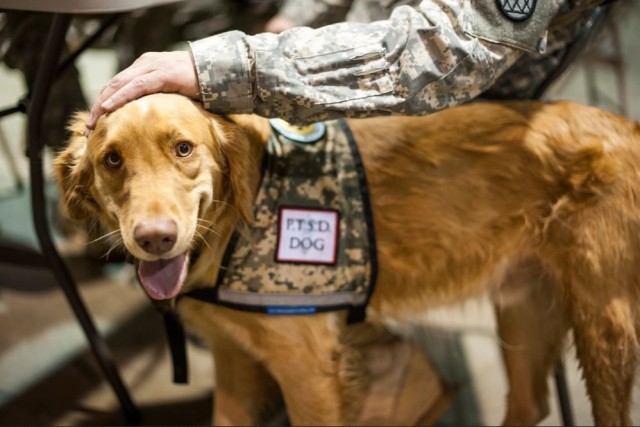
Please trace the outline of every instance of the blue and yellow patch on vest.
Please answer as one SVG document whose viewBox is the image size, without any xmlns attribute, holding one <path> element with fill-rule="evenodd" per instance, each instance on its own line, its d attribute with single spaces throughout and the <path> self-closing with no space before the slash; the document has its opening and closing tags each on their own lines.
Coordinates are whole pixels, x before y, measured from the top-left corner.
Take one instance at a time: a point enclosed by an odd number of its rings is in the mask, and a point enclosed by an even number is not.
<svg viewBox="0 0 640 427">
<path fill-rule="evenodd" d="M 243 310 L 263 312 L 274 315 L 297 315 L 350 308 L 349 322 L 362 320 L 376 277 L 376 256 L 375 239 L 365 176 L 358 151 L 345 121 L 333 121 L 300 128 L 284 124 L 279 120 L 271 120 L 273 133 L 268 142 L 262 179 L 255 201 L 255 221 L 249 232 L 235 233 L 225 255 L 213 296 L 206 290 L 192 291 L 190 296 Z"/>
<path fill-rule="evenodd" d="M 270 119 L 270 123 L 275 132 L 292 141 L 302 143 L 315 143 L 326 135 L 326 123 L 322 122 L 315 123 L 310 125 L 300 126 L 293 125 L 281 119 L 274 118 L 276 119 Z"/>
</svg>

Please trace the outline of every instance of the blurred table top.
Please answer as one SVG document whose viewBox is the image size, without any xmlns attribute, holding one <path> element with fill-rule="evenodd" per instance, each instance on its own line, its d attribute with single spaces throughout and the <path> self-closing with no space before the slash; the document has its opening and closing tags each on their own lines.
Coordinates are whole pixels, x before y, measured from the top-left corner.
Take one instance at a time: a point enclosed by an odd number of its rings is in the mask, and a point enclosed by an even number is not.
<svg viewBox="0 0 640 427">
<path fill-rule="evenodd" d="M 0 0 L 0 9 L 6 9 L 27 11 L 78 14 L 100 14 L 124 12 L 172 3 L 179 3 L 187 0 Z"/>
</svg>

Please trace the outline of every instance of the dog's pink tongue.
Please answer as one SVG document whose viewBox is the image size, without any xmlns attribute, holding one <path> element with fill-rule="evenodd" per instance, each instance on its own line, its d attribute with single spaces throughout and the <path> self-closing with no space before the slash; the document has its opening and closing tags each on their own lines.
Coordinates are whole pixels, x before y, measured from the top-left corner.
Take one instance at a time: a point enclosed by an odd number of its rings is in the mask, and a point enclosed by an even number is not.
<svg viewBox="0 0 640 427">
<path fill-rule="evenodd" d="M 186 256 L 183 254 L 171 259 L 163 259 L 155 261 L 146 261 L 140 260 L 138 268 L 138 272 L 141 283 L 150 297 L 157 300 L 169 299 L 175 297 L 180 291 L 186 275 Z"/>
</svg>

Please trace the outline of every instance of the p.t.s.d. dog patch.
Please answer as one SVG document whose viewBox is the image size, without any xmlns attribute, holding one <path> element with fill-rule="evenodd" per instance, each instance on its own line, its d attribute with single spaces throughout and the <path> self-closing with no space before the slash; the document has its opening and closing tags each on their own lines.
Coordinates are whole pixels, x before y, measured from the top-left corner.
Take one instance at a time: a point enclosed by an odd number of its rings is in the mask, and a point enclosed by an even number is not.
<svg viewBox="0 0 640 427">
<path fill-rule="evenodd" d="M 337 258 L 340 213 L 335 210 L 287 207 L 280 207 L 276 257 L 276 262 L 298 262 L 302 263 L 335 265 Z"/>
</svg>

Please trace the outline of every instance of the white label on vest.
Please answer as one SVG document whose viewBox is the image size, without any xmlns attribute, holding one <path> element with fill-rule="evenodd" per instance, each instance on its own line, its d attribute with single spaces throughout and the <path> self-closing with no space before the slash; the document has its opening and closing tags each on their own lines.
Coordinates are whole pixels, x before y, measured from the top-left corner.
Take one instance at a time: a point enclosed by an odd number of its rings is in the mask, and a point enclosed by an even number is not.
<svg viewBox="0 0 640 427">
<path fill-rule="evenodd" d="M 281 207 L 280 210 L 278 230 L 278 239 L 276 257 L 276 262 L 294 262 L 316 264 L 327 264 L 332 265 L 336 263 L 338 244 L 339 223 L 340 219 L 339 212 L 333 210 Z"/>
</svg>

